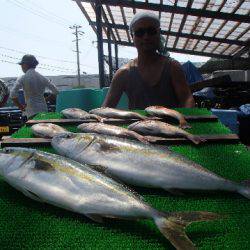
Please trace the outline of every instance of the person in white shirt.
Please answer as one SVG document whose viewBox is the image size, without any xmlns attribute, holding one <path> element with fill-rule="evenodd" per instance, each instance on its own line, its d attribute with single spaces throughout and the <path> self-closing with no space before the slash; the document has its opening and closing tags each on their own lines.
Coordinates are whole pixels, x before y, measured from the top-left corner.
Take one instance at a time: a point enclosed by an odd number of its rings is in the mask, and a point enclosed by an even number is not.
<svg viewBox="0 0 250 250">
<path fill-rule="evenodd" d="M 38 73 L 35 69 L 39 62 L 37 60 L 33 55 L 24 55 L 22 59 L 18 64 L 21 65 L 22 69 L 25 74 L 18 78 L 11 92 L 10 96 L 12 99 L 14 104 L 22 111 L 23 111 L 27 118 L 31 118 L 38 113 L 43 112 L 48 112 L 46 101 L 44 97 L 44 93 L 46 88 L 50 89 L 54 95 L 58 95 L 58 91 L 55 85 L 50 82 L 47 78 Z M 22 88 L 24 92 L 25 104 L 20 103 L 18 99 L 18 91 Z"/>
</svg>

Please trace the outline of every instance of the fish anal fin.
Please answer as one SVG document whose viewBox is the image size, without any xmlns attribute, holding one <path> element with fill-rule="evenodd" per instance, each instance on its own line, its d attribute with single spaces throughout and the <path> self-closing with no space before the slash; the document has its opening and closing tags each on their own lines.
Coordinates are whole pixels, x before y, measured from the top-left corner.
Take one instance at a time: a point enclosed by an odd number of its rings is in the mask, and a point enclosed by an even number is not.
<svg viewBox="0 0 250 250">
<path fill-rule="evenodd" d="M 99 223 L 103 223 L 104 221 L 102 216 L 98 214 L 85 214 L 86 218 L 87 217 L 95 222 Z"/>
<path fill-rule="evenodd" d="M 242 181 L 241 182 L 242 185 L 250 187 L 250 179 Z"/>
<path fill-rule="evenodd" d="M 33 192 L 28 190 L 29 189 L 23 189 L 22 191 L 24 195 L 36 201 L 44 203 L 42 202 L 44 202 L 43 199 L 42 199 L 37 195 Z"/>
<path fill-rule="evenodd" d="M 165 189 L 166 191 L 173 195 L 182 196 L 184 196 L 184 193 L 179 189 Z"/>
<path fill-rule="evenodd" d="M 241 185 L 241 187 L 238 191 L 239 193 L 248 199 L 250 199 L 250 180 L 245 180 L 240 183 Z"/>
</svg>

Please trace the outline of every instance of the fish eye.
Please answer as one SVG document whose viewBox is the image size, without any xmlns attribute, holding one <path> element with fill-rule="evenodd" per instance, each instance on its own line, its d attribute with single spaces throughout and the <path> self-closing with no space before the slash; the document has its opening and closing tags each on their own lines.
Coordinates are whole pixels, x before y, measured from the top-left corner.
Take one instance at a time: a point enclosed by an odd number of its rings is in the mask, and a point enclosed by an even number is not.
<svg viewBox="0 0 250 250">
<path fill-rule="evenodd" d="M 7 153 L 11 153 L 11 149 L 9 148 L 4 148 L 4 152 Z"/>
<path fill-rule="evenodd" d="M 65 134 L 65 138 L 69 138 L 67 139 L 72 138 L 73 138 L 74 135 L 70 133 L 66 133 L 68 134 Z"/>
</svg>

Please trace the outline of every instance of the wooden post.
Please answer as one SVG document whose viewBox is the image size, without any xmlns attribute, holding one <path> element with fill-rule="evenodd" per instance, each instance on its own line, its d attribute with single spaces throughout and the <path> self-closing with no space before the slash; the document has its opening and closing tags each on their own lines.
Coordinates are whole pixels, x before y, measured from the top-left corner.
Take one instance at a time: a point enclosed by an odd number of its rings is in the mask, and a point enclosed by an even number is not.
<svg viewBox="0 0 250 250">
<path fill-rule="evenodd" d="M 108 27 L 107 37 L 108 39 L 108 53 L 109 69 L 109 82 L 110 80 L 109 84 L 109 86 L 111 82 L 113 77 L 113 69 L 112 54 L 111 41 L 110 32 L 110 28 Z"/>
<path fill-rule="evenodd" d="M 116 69 L 117 71 L 119 67 L 118 58 L 118 46 L 116 42 L 115 44 L 115 61 Z"/>
<path fill-rule="evenodd" d="M 100 88 L 103 88 L 105 85 L 104 66 L 103 46 L 102 25 L 102 19 L 101 21 L 102 13 L 102 6 L 100 3 L 100 1 L 96 0 L 95 3 L 95 10 L 97 26 L 97 34 L 98 52 L 99 71 L 99 80 Z"/>
</svg>

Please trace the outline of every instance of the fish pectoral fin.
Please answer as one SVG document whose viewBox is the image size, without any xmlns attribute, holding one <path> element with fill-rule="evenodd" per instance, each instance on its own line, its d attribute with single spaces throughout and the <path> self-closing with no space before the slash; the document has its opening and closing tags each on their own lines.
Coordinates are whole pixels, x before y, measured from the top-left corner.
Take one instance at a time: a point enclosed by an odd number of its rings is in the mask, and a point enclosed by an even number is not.
<svg viewBox="0 0 250 250">
<path fill-rule="evenodd" d="M 85 216 L 94 221 L 98 223 L 103 223 L 104 222 L 103 217 L 97 214 L 85 214 Z"/>
<path fill-rule="evenodd" d="M 108 170 L 108 168 L 100 165 L 91 165 L 91 168 L 107 176 L 108 177 L 113 179 L 120 182 L 119 178 L 118 180 L 115 178 L 117 177 L 112 176 L 112 175 Z"/>
<path fill-rule="evenodd" d="M 165 189 L 166 191 L 173 195 L 181 196 L 185 196 L 184 195 L 183 191 L 182 193 L 181 190 L 177 189 Z"/>
<path fill-rule="evenodd" d="M 107 169 L 108 168 L 100 165 L 91 165 L 91 168 L 95 170 L 104 174 L 106 174 Z"/>
<path fill-rule="evenodd" d="M 43 204 L 44 200 L 40 198 L 40 197 L 33 192 L 28 190 L 29 189 L 23 189 L 22 191 L 24 195 L 36 201 L 41 202 L 42 202 Z"/>
<path fill-rule="evenodd" d="M 112 179 L 115 180 L 115 181 L 120 183 L 124 185 L 121 180 L 111 174 L 108 170 L 108 168 L 100 165 L 91 165 L 91 168 L 99 172 Z"/>
</svg>

